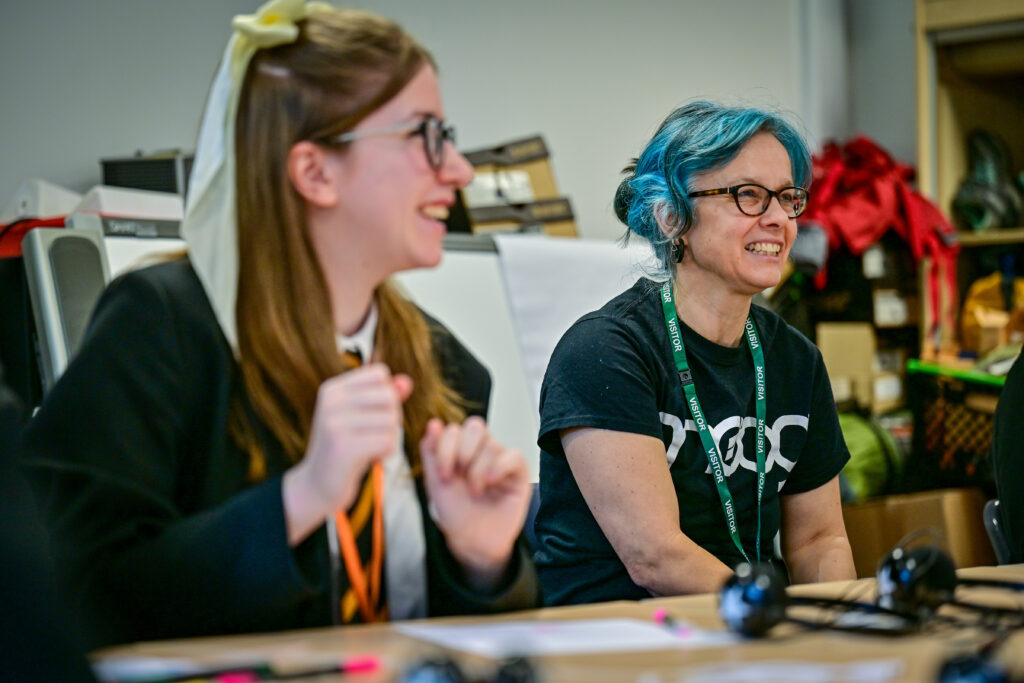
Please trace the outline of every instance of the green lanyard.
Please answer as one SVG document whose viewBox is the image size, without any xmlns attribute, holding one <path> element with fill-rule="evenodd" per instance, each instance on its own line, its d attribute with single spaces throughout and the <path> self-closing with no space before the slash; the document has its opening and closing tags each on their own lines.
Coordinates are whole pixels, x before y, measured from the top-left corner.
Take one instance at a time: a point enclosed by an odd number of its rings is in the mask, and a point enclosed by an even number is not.
<svg viewBox="0 0 1024 683">
<path fill-rule="evenodd" d="M 718 451 L 697 397 L 682 338 L 675 308 L 671 282 L 666 282 L 661 290 L 662 306 L 680 382 L 708 459 L 725 516 L 732 541 L 748 563 L 750 562 L 740 539 L 732 497 L 724 475 L 722 459 Z M 765 481 L 765 435 L 766 413 L 765 363 L 762 349 L 752 317 L 748 316 L 745 326 L 747 341 L 753 358 L 756 389 L 755 404 L 757 421 L 756 442 L 757 487 L 757 504 L 758 518 L 756 542 L 756 558 L 760 562 L 761 505 Z"/>
</svg>

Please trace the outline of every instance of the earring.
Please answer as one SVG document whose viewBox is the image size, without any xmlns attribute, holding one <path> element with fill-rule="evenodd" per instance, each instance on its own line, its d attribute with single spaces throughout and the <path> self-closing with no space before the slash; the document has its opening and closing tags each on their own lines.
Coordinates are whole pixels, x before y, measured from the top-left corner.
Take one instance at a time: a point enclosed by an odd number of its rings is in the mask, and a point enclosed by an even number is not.
<svg viewBox="0 0 1024 683">
<path fill-rule="evenodd" d="M 681 240 L 676 240 L 671 243 L 670 250 L 670 258 L 675 263 L 680 263 L 682 260 L 685 247 Z"/>
</svg>

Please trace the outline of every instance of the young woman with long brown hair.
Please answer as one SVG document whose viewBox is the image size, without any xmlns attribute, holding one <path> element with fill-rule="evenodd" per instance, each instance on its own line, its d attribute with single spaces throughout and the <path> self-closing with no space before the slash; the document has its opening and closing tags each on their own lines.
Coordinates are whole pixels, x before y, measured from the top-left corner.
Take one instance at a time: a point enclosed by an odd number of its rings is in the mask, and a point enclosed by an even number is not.
<svg viewBox="0 0 1024 683">
<path fill-rule="evenodd" d="M 44 403 L 26 434 L 25 454 L 60 554 L 61 587 L 88 620 L 89 646 L 138 639 L 263 630 L 528 607 L 538 600 L 533 566 L 518 542 L 530 489 L 522 455 L 495 442 L 484 421 L 490 388 L 489 374 L 452 335 L 398 293 L 387 278 L 404 269 L 435 266 L 442 256 L 443 221 L 457 189 L 469 182 L 473 171 L 454 146 L 430 55 L 393 22 L 371 15 L 298 0 L 273 0 L 254 15 L 239 17 L 206 106 L 182 229 L 188 256 L 127 274 L 105 292 L 79 354 Z"/>
</svg>

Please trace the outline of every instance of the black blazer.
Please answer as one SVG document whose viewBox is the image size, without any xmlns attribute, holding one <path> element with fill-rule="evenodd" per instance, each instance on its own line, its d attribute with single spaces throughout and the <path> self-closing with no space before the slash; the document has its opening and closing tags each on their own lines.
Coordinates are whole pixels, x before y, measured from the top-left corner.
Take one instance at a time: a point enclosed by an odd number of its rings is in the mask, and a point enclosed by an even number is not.
<svg viewBox="0 0 1024 683">
<path fill-rule="evenodd" d="M 263 429 L 268 452 L 268 479 L 254 485 L 246 481 L 247 458 L 228 435 L 228 409 L 240 372 L 198 278 L 186 259 L 134 271 L 114 281 L 102 296 L 81 349 L 27 429 L 24 450 L 31 478 L 40 496 L 44 517 L 56 543 L 58 573 L 63 594 L 86 618 L 91 647 L 134 640 L 289 629 L 328 625 L 332 622 L 330 567 L 326 530 L 321 528 L 293 550 L 287 544 L 280 478 L 289 465 L 279 444 Z M 483 613 L 536 605 L 537 587 L 533 566 L 522 545 L 497 595 L 477 595 L 469 588 L 429 514 L 424 513 L 430 615 Z M 485 414 L 490 387 L 489 373 L 446 329 L 431 320 L 439 362 L 450 385 Z"/>
<path fill-rule="evenodd" d="M 28 487 L 15 467 L 16 449 L 22 426 L 20 403 L 14 393 L 0 381 L 0 605 L 4 606 L 0 620 L 0 681 L 95 681 L 84 657 L 74 646 L 65 610 L 59 609 L 54 599 L 54 579 L 48 544 Z"/>
</svg>

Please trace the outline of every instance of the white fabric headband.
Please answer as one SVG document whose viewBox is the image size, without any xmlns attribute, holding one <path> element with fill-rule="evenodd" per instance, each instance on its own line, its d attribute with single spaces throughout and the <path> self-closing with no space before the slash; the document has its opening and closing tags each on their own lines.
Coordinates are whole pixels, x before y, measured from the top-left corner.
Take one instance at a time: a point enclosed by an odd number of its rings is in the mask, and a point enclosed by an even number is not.
<svg viewBox="0 0 1024 683">
<path fill-rule="evenodd" d="M 233 33 L 228 42 L 209 94 L 199 133 L 184 216 L 181 229 L 194 268 L 204 288 L 227 340 L 237 356 L 238 345 L 235 311 L 238 280 L 238 253 L 235 178 L 234 138 L 239 92 L 250 60 L 257 50 L 293 42 L 298 35 L 297 22 L 316 12 L 334 10 L 330 4 L 300 0 L 270 0 L 253 15 L 237 15 L 232 22 Z"/>
</svg>

